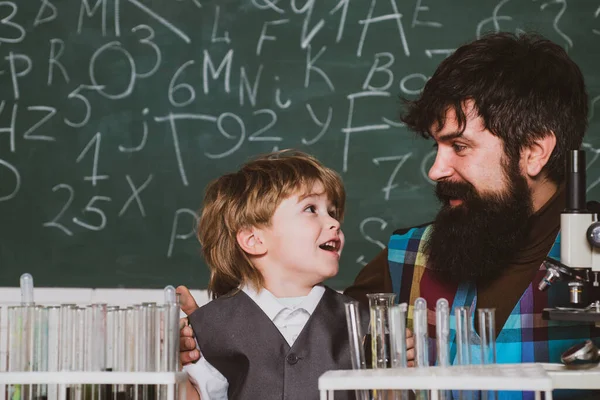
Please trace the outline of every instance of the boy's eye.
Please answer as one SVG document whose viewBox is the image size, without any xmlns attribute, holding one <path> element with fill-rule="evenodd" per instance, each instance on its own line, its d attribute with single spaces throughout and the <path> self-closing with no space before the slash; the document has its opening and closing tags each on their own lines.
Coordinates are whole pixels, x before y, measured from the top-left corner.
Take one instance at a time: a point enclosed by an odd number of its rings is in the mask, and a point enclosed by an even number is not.
<svg viewBox="0 0 600 400">
<path fill-rule="evenodd" d="M 311 206 L 306 207 L 305 211 L 308 211 L 312 213 L 316 213 L 316 207 L 312 205 L 309 205 Z"/>
</svg>

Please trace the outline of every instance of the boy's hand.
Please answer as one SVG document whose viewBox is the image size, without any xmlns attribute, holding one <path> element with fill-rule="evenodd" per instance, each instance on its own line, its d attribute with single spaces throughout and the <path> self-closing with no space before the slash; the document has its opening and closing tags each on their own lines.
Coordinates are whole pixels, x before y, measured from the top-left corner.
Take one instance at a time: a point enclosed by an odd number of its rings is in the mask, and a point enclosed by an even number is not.
<svg viewBox="0 0 600 400">
<path fill-rule="evenodd" d="M 181 318 L 179 326 L 180 328 L 180 362 L 184 365 L 195 362 L 200 358 L 200 354 L 196 347 L 196 342 L 194 338 L 194 334 L 192 329 L 188 324 L 187 318 Z M 195 311 L 198 307 L 198 306 L 188 288 L 184 286 L 178 286 L 176 291 L 180 296 L 180 306 L 182 311 L 187 315 L 189 315 Z"/>
<path fill-rule="evenodd" d="M 414 347 L 414 337 L 413 332 L 409 329 L 407 327 L 406 332 L 406 344 L 407 354 L 407 366 L 410 367 L 414 367 L 415 352 Z"/>
</svg>

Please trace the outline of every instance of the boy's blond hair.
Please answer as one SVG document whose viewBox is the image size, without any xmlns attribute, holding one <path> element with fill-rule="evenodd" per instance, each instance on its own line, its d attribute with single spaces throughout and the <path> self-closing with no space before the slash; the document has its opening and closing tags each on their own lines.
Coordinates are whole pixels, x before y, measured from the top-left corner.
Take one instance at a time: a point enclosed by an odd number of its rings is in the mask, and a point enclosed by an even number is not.
<svg viewBox="0 0 600 400">
<path fill-rule="evenodd" d="M 258 289 L 263 288 L 263 277 L 237 243 L 236 235 L 242 229 L 252 227 L 268 227 L 276 209 L 283 200 L 300 191 L 309 192 L 315 183 L 321 183 L 328 198 L 334 208 L 333 216 L 341 222 L 343 218 L 345 205 L 345 191 L 340 176 L 334 171 L 326 167 L 315 158 L 300 151 L 285 150 L 258 157 L 242 166 L 239 171 L 225 175 L 211 182 L 206 188 L 202 212 L 198 228 L 198 238 L 202 246 L 203 254 L 211 273 L 208 289 L 213 299 L 238 288 L 241 284 L 248 284 Z"/>
</svg>

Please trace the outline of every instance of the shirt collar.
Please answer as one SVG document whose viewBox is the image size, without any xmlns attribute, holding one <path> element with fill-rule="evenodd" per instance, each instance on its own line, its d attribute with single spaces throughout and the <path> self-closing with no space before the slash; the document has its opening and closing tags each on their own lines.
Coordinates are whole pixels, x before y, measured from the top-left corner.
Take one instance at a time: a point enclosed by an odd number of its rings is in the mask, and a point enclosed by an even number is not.
<svg viewBox="0 0 600 400">
<path fill-rule="evenodd" d="M 292 308 L 281 303 L 277 297 L 273 295 L 270 291 L 264 288 L 261 289 L 257 292 L 254 288 L 249 285 L 245 285 L 240 289 L 249 296 L 262 310 L 269 318 L 272 322 L 282 310 L 287 309 L 295 310 L 298 309 L 304 309 L 310 316 L 313 313 L 325 292 L 324 286 L 320 285 L 314 286 L 308 294 L 301 301 L 298 305 Z"/>
</svg>

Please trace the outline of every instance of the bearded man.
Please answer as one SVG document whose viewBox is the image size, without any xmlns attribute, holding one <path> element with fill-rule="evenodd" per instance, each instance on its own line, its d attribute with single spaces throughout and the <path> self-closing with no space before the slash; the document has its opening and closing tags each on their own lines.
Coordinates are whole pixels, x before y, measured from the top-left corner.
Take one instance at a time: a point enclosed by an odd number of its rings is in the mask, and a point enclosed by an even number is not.
<svg viewBox="0 0 600 400">
<path fill-rule="evenodd" d="M 385 249 L 363 268 L 346 294 L 366 304 L 367 293 L 392 292 L 397 293 L 397 301 L 409 303 L 408 327 L 412 328 L 412 307 L 417 297 L 424 297 L 428 302 L 430 324 L 435 324 L 434 308 L 438 298 L 446 298 L 453 309 L 460 306 L 470 307 L 471 326 L 477 326 L 474 320 L 477 308 L 495 308 L 497 359 L 498 363 L 559 362 L 561 353 L 573 345 L 590 338 L 599 343 L 600 331 L 592 325 L 543 321 L 542 308 L 554 306 L 559 296 L 556 287 L 542 293 L 537 287 L 546 273 L 542 264 L 547 255 L 560 260 L 560 214 L 565 208 L 565 167 L 568 151 L 580 148 L 587 127 L 588 99 L 581 71 L 561 47 L 537 35 L 495 33 L 460 47 L 441 63 L 416 100 L 407 101 L 401 119 L 408 128 L 435 142 L 438 153 L 428 175 L 436 184 L 436 194 L 442 205 L 433 223 L 395 231 Z M 182 330 L 181 353 L 183 362 L 197 359 L 199 354 L 192 351 L 191 330 Z M 435 326 L 429 325 L 430 364 L 435 364 Z M 500 397 L 520 399 L 528 396 L 518 392 L 506 392 Z M 191 296 L 184 290 L 184 312 Z M 449 359 L 454 362 L 456 355 L 453 349 Z M 581 399 L 583 394 L 578 392 L 573 398 Z"/>
<path fill-rule="evenodd" d="M 428 175 L 436 184 L 436 194 L 442 206 L 433 223 L 394 232 L 386 248 L 360 272 L 354 283 L 345 293 L 364 303 L 368 292 L 395 292 L 398 301 L 409 303 L 408 327 L 412 327 L 412 306 L 417 297 L 427 299 L 430 314 L 428 321 L 435 324 L 434 308 L 438 298 L 447 298 L 451 307 L 470 306 L 472 326 L 479 326 L 474 319 L 478 308 L 495 308 L 495 325 L 498 363 L 560 362 L 560 355 L 571 346 L 589 338 L 599 343 L 600 329 L 590 325 L 542 320 L 543 308 L 557 306 L 565 287 L 553 287 L 543 293 L 537 289 L 546 272 L 542 264 L 547 255 L 560 260 L 560 214 L 565 208 L 565 165 L 569 150 L 580 148 L 587 125 L 588 99 L 581 71 L 561 47 L 536 35 L 515 35 L 501 33 L 490 35 L 462 47 L 441 63 L 417 100 L 407 102 L 402 120 L 410 129 L 435 142 L 438 152 Z M 430 363 L 435 363 L 435 327 L 430 324 Z M 506 392 L 506 398 L 523 398 L 520 392 Z M 583 392 L 566 396 L 581 399 Z M 455 351 L 449 356 L 454 360 Z"/>
</svg>

